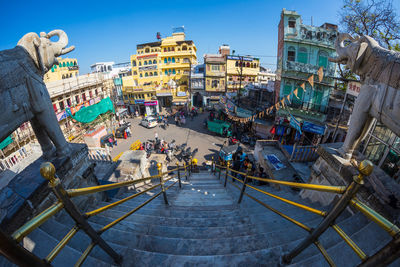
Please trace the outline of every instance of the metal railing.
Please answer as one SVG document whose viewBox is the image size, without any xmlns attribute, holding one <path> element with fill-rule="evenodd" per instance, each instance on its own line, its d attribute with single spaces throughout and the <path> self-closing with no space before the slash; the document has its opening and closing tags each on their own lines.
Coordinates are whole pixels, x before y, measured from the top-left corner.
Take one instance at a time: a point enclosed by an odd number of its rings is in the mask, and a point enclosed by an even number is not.
<svg viewBox="0 0 400 267">
<path fill-rule="evenodd" d="M 102 249 L 113 259 L 116 264 L 120 264 L 122 260 L 122 256 L 117 253 L 100 235 L 125 219 L 162 194 L 166 205 L 168 205 L 167 190 L 179 182 L 179 188 L 182 188 L 181 177 L 181 171 L 183 170 L 187 180 L 191 172 L 191 165 L 184 164 L 180 167 L 178 162 L 177 167 L 162 173 L 162 163 L 157 163 L 158 174 L 153 176 L 140 179 L 104 185 L 83 188 L 71 189 L 64 189 L 58 177 L 57 179 L 55 168 L 49 161 L 41 165 L 40 172 L 43 177 L 49 181 L 49 186 L 57 198 L 57 202 L 52 205 L 17 229 L 10 237 L 0 231 L 0 253 L 13 262 L 21 266 L 51 266 L 51 263 L 60 252 L 76 234 L 81 230 L 92 239 L 91 243 L 82 254 L 74 266 L 80 266 L 85 260 L 96 245 Z M 71 229 L 44 259 L 38 257 L 19 244 L 22 240 L 54 215 L 64 209 L 75 222 L 75 224 Z M 85 213 L 82 213 L 74 204 L 71 199 L 78 196 L 82 196 L 124 187 L 152 180 L 153 179 L 159 179 L 159 183 L 152 186 L 142 191 L 129 196 L 107 205 Z M 88 219 L 94 216 L 157 188 L 160 187 L 160 191 L 144 202 L 108 224 L 100 229 L 96 230 L 89 224 Z M 176 177 L 178 179 L 166 187 L 165 183 Z M 174 172 L 178 174 L 165 179 L 164 177 Z"/>
<path fill-rule="evenodd" d="M 282 256 L 282 262 L 288 264 L 299 254 L 312 244 L 316 246 L 330 266 L 335 266 L 333 261 L 318 239 L 330 226 L 358 256 L 361 260 L 360 266 L 386 266 L 392 262 L 400 256 L 400 229 L 380 214 L 356 198 L 356 193 L 363 184 L 364 178 L 372 173 L 373 169 L 373 164 L 367 160 L 362 161 L 358 169 L 360 174 L 353 177 L 353 181 L 347 186 L 333 186 L 291 182 L 251 176 L 251 163 L 248 167 L 245 173 L 231 169 L 229 160 L 225 166 L 216 164 L 213 159 L 212 166 L 212 172 L 221 179 L 222 170 L 225 172 L 224 179 L 224 187 L 228 182 L 241 191 L 238 201 L 239 205 L 241 203 L 244 195 L 257 202 L 268 209 L 301 228 L 309 233 L 304 240 L 288 253 Z M 394 238 L 387 245 L 373 255 L 369 256 L 364 252 L 357 245 L 335 222 L 339 215 L 350 205 L 351 205 L 390 234 Z M 322 211 L 270 193 L 249 184 L 249 180 L 255 180 L 273 184 L 281 185 L 308 190 L 312 190 L 337 194 L 341 194 L 341 196 L 334 206 L 328 211 Z M 245 192 L 246 187 L 296 207 L 318 215 L 323 218 L 317 227 L 312 228 L 296 220 L 249 194 Z M 239 182 L 242 186 L 238 186 L 234 181 Z M 239 174 L 243 179 L 236 178 Z M 232 178 L 232 182 L 227 178 Z M 218 175 L 216 173 L 218 167 Z"/>
</svg>

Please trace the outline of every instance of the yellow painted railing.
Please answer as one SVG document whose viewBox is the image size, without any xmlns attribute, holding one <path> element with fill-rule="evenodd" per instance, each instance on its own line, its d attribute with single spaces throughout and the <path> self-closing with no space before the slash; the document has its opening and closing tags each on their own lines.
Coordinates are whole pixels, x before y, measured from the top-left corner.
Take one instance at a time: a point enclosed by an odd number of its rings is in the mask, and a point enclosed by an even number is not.
<svg viewBox="0 0 400 267">
<path fill-rule="evenodd" d="M 17 242 L 21 242 L 26 236 L 45 222 L 62 209 L 65 208 L 77 223 L 52 250 L 44 260 L 37 259 L 39 266 L 43 263 L 43 266 L 52 262 L 59 253 L 68 243 L 79 230 L 83 230 L 91 237 L 93 241 L 82 254 L 75 266 L 80 266 L 85 260 L 95 246 L 98 245 L 103 249 L 114 259 L 116 263 L 120 263 L 120 256 L 111 249 L 100 236 L 104 232 L 123 220 L 130 216 L 163 193 L 167 205 L 166 191 L 173 186 L 179 181 L 179 187 L 181 187 L 181 170 L 186 177 L 190 174 L 191 166 L 187 165 L 179 166 L 178 162 L 176 168 L 163 172 L 161 163 L 157 164 L 158 174 L 153 176 L 135 180 L 83 188 L 64 190 L 59 180 L 55 175 L 55 167 L 50 163 L 46 163 L 41 165 L 41 173 L 44 178 L 47 179 L 54 192 L 60 200 L 30 220 L 12 234 L 12 238 Z M 110 190 L 124 187 L 152 180 L 159 179 L 160 182 L 142 191 L 107 205 L 83 214 L 70 202 L 69 198 L 91 194 Z M 90 225 L 86 222 L 89 217 L 94 216 L 100 213 L 117 206 L 129 200 L 137 197 L 161 186 L 160 191 L 144 202 L 122 216 L 97 231 L 93 230 Z M 179 178 L 165 188 L 164 184 L 174 178 Z M 177 175 L 174 175 L 164 180 L 164 176 L 177 171 Z M 24 253 L 30 253 L 24 250 Z"/>
<path fill-rule="evenodd" d="M 350 204 L 360 211 L 368 218 L 375 222 L 397 240 L 400 235 L 400 229 L 394 224 L 356 198 L 354 196 L 358 189 L 363 183 L 363 178 L 372 172 L 372 164 L 366 161 L 360 163 L 359 170 L 360 174 L 354 177 L 354 182 L 348 186 L 331 186 L 291 182 L 258 177 L 249 175 L 251 167 L 246 172 L 242 172 L 231 169 L 229 163 L 225 166 L 213 163 L 213 171 L 216 172 L 216 168 L 219 168 L 219 179 L 221 176 L 221 172 L 225 171 L 225 187 L 228 182 L 236 188 L 242 191 L 239 200 L 240 204 L 243 195 L 245 195 L 263 206 L 310 233 L 309 238 L 304 240 L 300 245 L 288 254 L 283 257 L 283 261 L 287 263 L 313 242 L 331 267 L 336 265 L 318 240 L 319 235 L 323 233 L 327 227 L 331 227 L 352 249 L 358 255 L 362 262 L 366 262 L 370 258 L 360 248 L 334 221 L 339 214 Z M 344 195 L 341 200 L 345 199 L 346 202 L 337 204 L 329 212 L 316 209 L 278 196 L 254 186 L 248 184 L 249 179 L 306 190 L 310 190 L 340 194 Z M 274 198 L 293 206 L 321 216 L 324 220 L 315 230 L 306 225 L 296 220 L 245 192 L 247 187 L 263 194 Z M 325 229 L 318 229 L 323 225 L 325 221 L 329 221 L 325 225 Z M 234 181 L 238 182 L 242 185 L 241 189 Z M 236 178 L 237 175 L 241 175 L 243 179 Z M 376 253 L 373 257 L 379 258 Z M 229 181 L 228 177 L 233 180 Z"/>
</svg>

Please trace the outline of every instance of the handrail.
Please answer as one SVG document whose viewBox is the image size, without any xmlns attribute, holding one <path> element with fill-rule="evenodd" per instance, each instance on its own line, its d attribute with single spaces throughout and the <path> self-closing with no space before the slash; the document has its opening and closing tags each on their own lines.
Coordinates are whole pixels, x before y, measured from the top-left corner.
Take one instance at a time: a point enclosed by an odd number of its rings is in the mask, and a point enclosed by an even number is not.
<svg viewBox="0 0 400 267">
<path fill-rule="evenodd" d="M 293 201 L 286 199 L 270 193 L 262 190 L 258 188 L 252 186 L 248 184 L 246 184 L 246 186 L 252 189 L 257 191 L 274 198 L 289 204 L 300 208 L 305 210 L 316 214 L 324 217 L 327 213 L 324 211 L 323 211 L 309 207 Z M 229 176 L 242 183 L 244 182 L 233 176 L 228 174 L 228 176 Z"/>
<path fill-rule="evenodd" d="M 135 194 L 122 199 L 105 206 L 99 208 L 95 210 L 88 212 L 85 213 L 85 216 L 90 217 L 98 214 L 116 206 L 125 202 L 129 200 L 137 197 L 143 194 L 156 188 L 162 184 L 158 184 L 156 185 L 151 187 L 145 190 Z"/>
<path fill-rule="evenodd" d="M 45 222 L 64 207 L 64 204 L 61 202 L 56 202 L 56 203 L 52 205 L 48 208 L 27 222 L 12 234 L 12 238 L 18 242 L 22 241 L 22 239 Z"/>
<path fill-rule="evenodd" d="M 400 233 L 400 229 L 394 224 L 392 223 L 380 214 L 356 198 L 355 198 L 350 201 L 351 205 L 361 212 L 367 217 L 376 223 L 393 237 Z"/>
<path fill-rule="evenodd" d="M 86 259 L 95 246 L 96 245 L 93 241 L 86 249 L 82 254 L 80 258 L 78 260 L 74 266 L 75 267 L 80 267 Z"/>
<path fill-rule="evenodd" d="M 332 267 L 336 266 L 332 259 L 329 255 L 325 249 L 319 241 L 315 241 L 314 243 L 325 259 L 331 267 Z"/>
<path fill-rule="evenodd" d="M 252 176 L 248 176 L 248 178 L 260 181 L 283 185 L 298 188 L 306 189 L 325 192 L 333 193 L 342 194 L 345 192 L 346 188 L 345 186 L 333 186 L 321 185 L 302 183 L 293 182 L 264 178 Z M 246 175 L 246 173 L 240 172 L 232 169 L 228 169 L 232 172 L 243 175 Z M 216 164 L 216 166 L 219 166 L 225 169 L 227 167 Z"/>
<path fill-rule="evenodd" d="M 56 246 L 48 255 L 46 258 L 45 258 L 47 262 L 51 263 L 58 254 L 67 244 L 79 230 L 79 228 L 78 226 L 74 226 L 64 237 Z"/>
<path fill-rule="evenodd" d="M 368 258 L 367 257 L 366 254 L 362 251 L 348 235 L 337 225 L 335 223 L 332 227 L 339 235 L 353 250 L 363 261 Z"/>
</svg>

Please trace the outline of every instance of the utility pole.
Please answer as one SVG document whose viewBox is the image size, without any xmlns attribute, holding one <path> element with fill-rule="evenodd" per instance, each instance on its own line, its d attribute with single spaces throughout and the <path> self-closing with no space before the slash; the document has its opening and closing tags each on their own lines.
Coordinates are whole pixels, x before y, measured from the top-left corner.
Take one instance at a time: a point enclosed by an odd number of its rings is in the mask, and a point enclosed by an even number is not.
<svg viewBox="0 0 400 267">
<path fill-rule="evenodd" d="M 243 67 L 243 56 L 240 56 L 240 70 L 239 81 L 238 96 L 238 100 L 237 104 L 239 108 L 240 106 L 240 101 L 241 91 L 240 93 L 242 83 Z"/>
<path fill-rule="evenodd" d="M 191 57 L 189 60 L 189 74 L 188 83 L 189 81 L 188 88 L 189 92 L 190 106 L 192 106 L 192 99 L 191 84 L 191 68 L 192 64 L 191 61 Z"/>
</svg>

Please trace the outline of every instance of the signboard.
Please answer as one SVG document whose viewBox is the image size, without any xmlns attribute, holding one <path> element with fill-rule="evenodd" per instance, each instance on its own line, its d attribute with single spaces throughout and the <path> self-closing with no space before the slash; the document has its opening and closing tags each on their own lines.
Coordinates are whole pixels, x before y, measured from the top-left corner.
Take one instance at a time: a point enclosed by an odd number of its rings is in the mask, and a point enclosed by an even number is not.
<svg viewBox="0 0 400 267">
<path fill-rule="evenodd" d="M 243 61 L 253 61 L 254 59 L 250 57 L 246 57 L 234 56 L 227 56 L 227 59 L 234 60 L 242 60 L 243 58 Z"/>
<path fill-rule="evenodd" d="M 325 131 L 325 126 L 322 126 L 318 125 L 305 121 L 304 121 L 303 125 L 302 130 L 305 131 L 321 135 L 324 135 Z"/>
<path fill-rule="evenodd" d="M 154 106 L 158 105 L 158 101 L 156 100 L 154 101 L 145 101 L 144 104 L 146 106 Z"/>
<path fill-rule="evenodd" d="M 361 83 L 352 81 L 350 83 L 349 81 L 347 88 L 346 93 L 357 97 L 359 95 L 361 86 Z"/>
<path fill-rule="evenodd" d="M 290 125 L 295 129 L 301 134 L 301 126 L 299 121 L 294 117 L 290 114 Z"/>
<path fill-rule="evenodd" d="M 157 91 L 156 94 L 158 96 L 172 96 L 172 93 L 168 92 L 158 93 Z"/>
<path fill-rule="evenodd" d="M 151 66 L 139 67 L 139 69 L 140 71 L 153 70 L 157 69 L 157 65 L 153 65 Z"/>
<path fill-rule="evenodd" d="M 135 102 L 135 104 L 144 104 L 145 102 L 145 100 L 143 99 L 136 99 Z"/>
<path fill-rule="evenodd" d="M 178 97 L 182 97 L 186 96 L 186 92 L 180 91 L 178 91 L 177 94 Z"/>
<path fill-rule="evenodd" d="M 68 115 L 66 111 L 62 111 L 64 112 L 61 112 L 57 114 L 56 115 L 58 121 L 60 121 L 68 117 Z"/>
<path fill-rule="evenodd" d="M 142 58 L 146 58 L 155 57 L 158 55 L 156 54 L 148 54 L 150 55 L 137 56 L 138 59 Z"/>
</svg>

